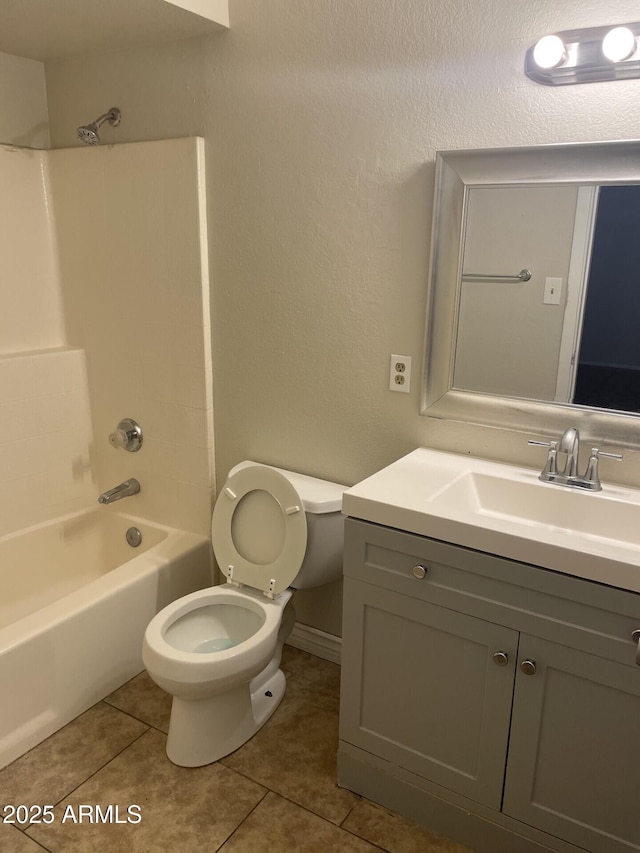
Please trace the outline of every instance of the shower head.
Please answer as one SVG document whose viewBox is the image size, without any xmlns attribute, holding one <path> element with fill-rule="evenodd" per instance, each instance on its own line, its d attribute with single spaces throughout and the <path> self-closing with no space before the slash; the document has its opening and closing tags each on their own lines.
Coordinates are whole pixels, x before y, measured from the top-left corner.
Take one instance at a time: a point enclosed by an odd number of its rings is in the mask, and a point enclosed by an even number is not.
<svg viewBox="0 0 640 853">
<path fill-rule="evenodd" d="M 121 113 L 119 109 L 114 107 L 93 122 L 85 126 L 78 127 L 76 132 L 78 138 L 87 144 L 96 145 L 100 143 L 98 131 L 99 127 L 106 121 L 113 127 L 117 126 L 120 122 L 121 118 Z"/>
</svg>

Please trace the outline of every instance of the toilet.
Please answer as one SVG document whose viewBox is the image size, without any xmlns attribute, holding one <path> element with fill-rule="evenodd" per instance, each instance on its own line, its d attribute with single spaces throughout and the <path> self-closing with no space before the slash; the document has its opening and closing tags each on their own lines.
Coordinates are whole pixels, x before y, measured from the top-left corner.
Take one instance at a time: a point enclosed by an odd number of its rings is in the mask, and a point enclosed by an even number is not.
<svg viewBox="0 0 640 853">
<path fill-rule="evenodd" d="M 152 680 L 173 696 L 166 755 L 177 765 L 191 767 L 209 764 L 237 749 L 263 726 L 284 696 L 286 680 L 280 666 L 283 646 L 296 620 L 291 600 L 294 589 L 324 585 L 342 577 L 343 520 L 341 502 L 345 486 L 249 461 L 235 465 L 216 500 L 211 523 L 213 550 L 226 583 L 189 594 L 168 605 L 151 620 L 144 635 L 142 659 Z"/>
</svg>

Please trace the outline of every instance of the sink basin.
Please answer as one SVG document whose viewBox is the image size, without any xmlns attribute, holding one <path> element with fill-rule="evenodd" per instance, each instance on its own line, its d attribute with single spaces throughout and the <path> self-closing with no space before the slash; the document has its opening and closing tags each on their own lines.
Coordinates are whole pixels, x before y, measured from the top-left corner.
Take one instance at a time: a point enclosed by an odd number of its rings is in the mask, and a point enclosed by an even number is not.
<svg viewBox="0 0 640 853">
<path fill-rule="evenodd" d="M 640 545 L 640 508 L 637 504 L 597 494 L 574 490 L 552 484 L 516 480 L 479 472 L 470 472 L 460 477 L 434 497 L 433 501 L 442 507 L 449 507 L 458 511 L 506 519 L 537 528 L 544 527 L 557 532 L 574 533 L 597 539 L 611 540 L 632 545 Z"/>
<path fill-rule="evenodd" d="M 343 511 L 346 515 L 387 526 L 621 588 L 640 592 L 640 490 L 604 483 L 602 492 L 587 492 L 538 481 L 539 470 L 420 448 L 346 491 L 343 497 Z"/>
</svg>

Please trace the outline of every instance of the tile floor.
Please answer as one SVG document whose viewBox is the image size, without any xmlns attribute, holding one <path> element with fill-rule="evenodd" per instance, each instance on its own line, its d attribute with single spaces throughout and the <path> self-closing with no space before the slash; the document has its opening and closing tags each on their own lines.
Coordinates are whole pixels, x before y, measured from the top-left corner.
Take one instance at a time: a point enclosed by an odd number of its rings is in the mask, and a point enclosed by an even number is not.
<svg viewBox="0 0 640 853">
<path fill-rule="evenodd" d="M 53 821 L 22 828 L 0 823 L 0 852 L 5 853 L 93 853 L 180 851 L 198 853 L 306 853 L 386 851 L 390 853 L 472 853 L 467 848 L 432 833 L 336 785 L 335 759 L 338 733 L 339 667 L 287 645 L 282 664 L 288 678 L 286 697 L 266 726 L 238 751 L 211 765 L 192 769 L 175 767 L 166 757 L 165 746 L 171 700 L 142 673 L 0 772 L 0 804 L 55 805 Z M 101 806 L 106 822 L 88 823 L 79 806 Z M 139 811 L 126 812 L 130 805 L 139 806 Z"/>
</svg>

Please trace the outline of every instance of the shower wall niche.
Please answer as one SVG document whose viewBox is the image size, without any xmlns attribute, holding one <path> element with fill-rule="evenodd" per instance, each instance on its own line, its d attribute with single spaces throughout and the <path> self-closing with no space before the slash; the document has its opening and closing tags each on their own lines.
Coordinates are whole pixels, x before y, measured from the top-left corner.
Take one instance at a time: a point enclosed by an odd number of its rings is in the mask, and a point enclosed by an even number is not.
<svg viewBox="0 0 640 853">
<path fill-rule="evenodd" d="M 126 511 L 197 532 L 208 531 L 214 478 L 209 304 L 203 140 L 182 139 L 40 152 L 0 145 L 0 179 L 5 190 L 0 199 L 0 284 L 3 306 L 0 316 L 0 536 L 95 502 L 98 493 L 131 476 L 139 478 L 143 491 L 127 504 Z M 114 451 L 106 438 L 122 417 L 134 417 L 145 429 L 145 445 L 138 455 Z"/>
</svg>

